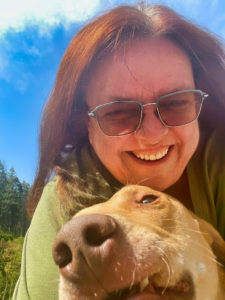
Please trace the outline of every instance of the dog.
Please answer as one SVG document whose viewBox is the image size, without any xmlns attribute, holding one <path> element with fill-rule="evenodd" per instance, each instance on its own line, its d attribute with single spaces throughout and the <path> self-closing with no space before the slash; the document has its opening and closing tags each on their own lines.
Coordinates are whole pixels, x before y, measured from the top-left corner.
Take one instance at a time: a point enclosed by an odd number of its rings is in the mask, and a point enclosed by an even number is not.
<svg viewBox="0 0 225 300">
<path fill-rule="evenodd" d="M 225 300 L 225 242 L 217 231 L 207 222 L 199 218 L 195 214 L 188 210 L 177 200 L 167 195 L 147 187 L 131 185 L 123 188 L 112 197 L 109 201 L 86 208 L 77 214 L 74 218 L 64 225 L 57 235 L 53 248 L 53 257 L 60 270 L 59 300 L 66 300 L 78 299 L 83 300 L 185 300 Z"/>
</svg>

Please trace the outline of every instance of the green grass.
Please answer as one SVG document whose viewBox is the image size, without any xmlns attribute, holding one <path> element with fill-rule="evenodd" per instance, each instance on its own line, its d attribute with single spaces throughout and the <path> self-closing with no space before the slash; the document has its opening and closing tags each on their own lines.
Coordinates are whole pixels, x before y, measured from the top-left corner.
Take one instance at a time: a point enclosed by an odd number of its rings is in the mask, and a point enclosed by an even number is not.
<svg viewBox="0 0 225 300">
<path fill-rule="evenodd" d="M 0 239 L 0 300 L 11 300 L 12 298 L 13 291 L 14 289 L 20 273 L 22 250 L 24 238 L 23 237 L 13 238 L 13 240 L 8 239 L 4 237 L 5 238 Z"/>
</svg>

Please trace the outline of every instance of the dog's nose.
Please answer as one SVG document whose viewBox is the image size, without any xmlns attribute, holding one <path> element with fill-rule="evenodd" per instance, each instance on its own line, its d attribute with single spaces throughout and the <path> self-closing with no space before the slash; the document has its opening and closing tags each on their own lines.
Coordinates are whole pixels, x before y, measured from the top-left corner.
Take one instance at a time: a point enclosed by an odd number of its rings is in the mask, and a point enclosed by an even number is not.
<svg viewBox="0 0 225 300">
<path fill-rule="evenodd" d="M 57 265 L 59 265 L 61 274 L 68 280 L 72 282 L 77 282 L 81 278 L 85 278 L 90 273 L 90 269 L 98 269 L 99 262 L 107 260 L 110 255 L 111 249 L 113 246 L 113 236 L 116 230 L 116 223 L 112 217 L 104 215 L 93 214 L 91 215 L 86 215 L 74 218 L 65 224 L 58 233 L 53 246 L 53 257 Z"/>
</svg>

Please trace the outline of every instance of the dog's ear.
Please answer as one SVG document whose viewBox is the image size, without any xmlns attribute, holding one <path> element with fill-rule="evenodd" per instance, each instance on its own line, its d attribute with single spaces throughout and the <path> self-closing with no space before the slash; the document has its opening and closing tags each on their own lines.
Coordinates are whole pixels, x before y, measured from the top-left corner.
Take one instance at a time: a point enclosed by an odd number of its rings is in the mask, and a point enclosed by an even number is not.
<svg viewBox="0 0 225 300">
<path fill-rule="evenodd" d="M 213 252 L 216 257 L 218 262 L 220 262 L 225 268 L 225 242 L 217 230 L 210 224 L 206 221 L 198 217 L 194 214 L 192 213 L 193 218 L 197 220 L 198 221 L 200 230 L 203 234 L 203 236 L 207 242 L 210 246 Z"/>
</svg>

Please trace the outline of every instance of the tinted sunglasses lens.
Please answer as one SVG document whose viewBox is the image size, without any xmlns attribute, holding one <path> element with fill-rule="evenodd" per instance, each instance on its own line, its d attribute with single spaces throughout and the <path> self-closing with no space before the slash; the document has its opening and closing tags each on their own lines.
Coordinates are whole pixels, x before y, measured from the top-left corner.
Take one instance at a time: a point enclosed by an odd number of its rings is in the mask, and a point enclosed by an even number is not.
<svg viewBox="0 0 225 300">
<path fill-rule="evenodd" d="M 195 120 L 198 116 L 200 112 L 201 106 L 201 94 L 198 92 L 187 92 L 183 93 L 180 93 L 163 98 L 159 100 L 158 106 L 158 110 L 161 118 L 166 125 L 171 126 L 175 126 L 184 125 L 189 123 Z"/>
<path fill-rule="evenodd" d="M 106 135 L 113 136 L 117 136 L 129 134 L 135 131 L 138 127 L 140 120 L 141 112 L 141 108 L 139 104 L 135 103 L 114 103 L 100 108 L 96 111 L 98 123 L 101 129 Z"/>
</svg>

